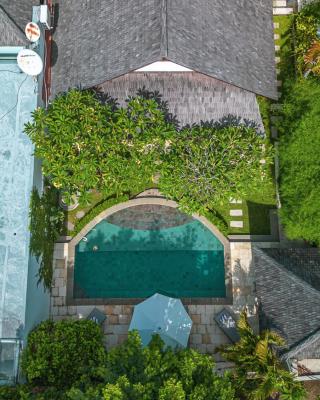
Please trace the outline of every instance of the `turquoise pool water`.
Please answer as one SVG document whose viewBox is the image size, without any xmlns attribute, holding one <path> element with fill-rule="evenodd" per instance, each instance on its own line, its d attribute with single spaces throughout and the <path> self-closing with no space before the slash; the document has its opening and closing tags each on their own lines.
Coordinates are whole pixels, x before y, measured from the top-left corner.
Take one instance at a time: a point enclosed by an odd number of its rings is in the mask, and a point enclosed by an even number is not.
<svg viewBox="0 0 320 400">
<path fill-rule="evenodd" d="M 222 243 L 215 237 L 213 233 L 200 222 L 187 216 L 176 210 L 163 206 L 136 206 L 118 212 L 100 223 L 84 237 L 76 247 L 74 278 L 74 298 L 143 298 L 158 292 L 177 297 L 225 297 L 224 249 Z"/>
</svg>

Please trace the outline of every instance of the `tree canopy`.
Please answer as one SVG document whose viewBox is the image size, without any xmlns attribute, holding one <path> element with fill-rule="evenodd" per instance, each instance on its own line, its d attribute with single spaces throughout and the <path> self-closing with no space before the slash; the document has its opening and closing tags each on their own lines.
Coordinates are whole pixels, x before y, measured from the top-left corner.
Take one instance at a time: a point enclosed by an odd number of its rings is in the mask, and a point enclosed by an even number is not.
<svg viewBox="0 0 320 400">
<path fill-rule="evenodd" d="M 168 112 L 166 105 L 158 95 L 146 95 L 143 91 L 136 97 L 129 98 L 126 107 L 117 107 L 114 101 L 100 101 L 104 97 L 98 95 L 93 91 L 80 91 L 74 89 L 65 94 L 58 96 L 46 110 L 38 108 L 33 114 L 33 121 L 26 125 L 25 130 L 35 145 L 35 155 L 42 159 L 44 175 L 48 177 L 54 186 L 62 191 L 67 199 L 77 193 L 84 201 L 91 189 L 95 189 L 107 195 L 111 193 L 121 194 L 144 182 L 149 183 L 155 175 L 160 177 L 159 187 L 167 197 L 180 201 L 186 211 L 200 212 L 232 197 L 243 197 L 258 187 L 263 179 L 267 179 L 264 171 L 271 159 L 271 153 L 263 137 L 257 133 L 255 127 L 242 124 L 237 121 L 233 125 L 205 124 L 184 128 L 179 131 L 175 119 Z M 260 163 L 263 158 L 267 164 Z"/>
</svg>

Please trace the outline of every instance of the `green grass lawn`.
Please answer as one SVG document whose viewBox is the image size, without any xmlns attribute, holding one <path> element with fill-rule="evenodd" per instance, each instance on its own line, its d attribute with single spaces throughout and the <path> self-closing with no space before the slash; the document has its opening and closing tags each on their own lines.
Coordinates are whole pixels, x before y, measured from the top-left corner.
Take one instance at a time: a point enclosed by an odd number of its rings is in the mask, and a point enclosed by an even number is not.
<svg viewBox="0 0 320 400">
<path fill-rule="evenodd" d="M 280 50 L 277 55 L 279 56 L 281 60 L 277 67 L 279 69 L 278 80 L 282 80 L 282 88 L 281 92 L 283 97 L 290 89 L 291 83 L 295 78 L 294 45 L 292 31 L 294 16 L 292 15 L 288 15 L 284 16 L 274 16 L 274 22 L 279 24 L 279 28 L 275 28 L 275 33 L 281 37 L 274 42 L 280 46 Z"/>
</svg>

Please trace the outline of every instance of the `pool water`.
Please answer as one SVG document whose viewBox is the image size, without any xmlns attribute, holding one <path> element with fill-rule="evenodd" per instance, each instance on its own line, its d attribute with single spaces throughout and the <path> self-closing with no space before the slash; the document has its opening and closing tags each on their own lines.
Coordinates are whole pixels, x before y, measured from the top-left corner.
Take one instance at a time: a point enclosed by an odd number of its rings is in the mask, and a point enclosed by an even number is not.
<svg viewBox="0 0 320 400">
<path fill-rule="evenodd" d="M 76 247 L 74 275 L 74 298 L 145 298 L 157 292 L 176 297 L 225 297 L 224 247 L 211 231 L 199 221 L 190 217 L 171 207 L 156 205 L 144 205 L 127 208 L 114 214 L 101 222 L 84 237 Z"/>
</svg>

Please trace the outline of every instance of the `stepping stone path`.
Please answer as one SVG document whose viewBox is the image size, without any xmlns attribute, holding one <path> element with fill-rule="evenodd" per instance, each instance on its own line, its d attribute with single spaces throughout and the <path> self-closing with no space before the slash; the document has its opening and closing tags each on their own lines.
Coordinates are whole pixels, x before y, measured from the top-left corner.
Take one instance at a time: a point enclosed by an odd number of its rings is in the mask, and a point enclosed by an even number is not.
<svg viewBox="0 0 320 400">
<path fill-rule="evenodd" d="M 80 211 L 76 213 L 76 218 L 79 219 L 83 218 L 85 214 L 85 212 L 84 211 Z"/>
<path fill-rule="evenodd" d="M 68 221 L 67 226 L 68 231 L 73 231 L 74 229 L 74 224 L 70 222 L 69 223 Z"/>
<path fill-rule="evenodd" d="M 240 209 L 234 209 L 230 210 L 230 216 L 236 217 L 240 217 L 243 216 L 243 211 Z"/>
<path fill-rule="evenodd" d="M 241 209 L 231 209 L 230 212 L 230 216 L 233 217 L 243 217 L 243 210 Z M 230 227 L 233 228 L 243 228 L 244 224 L 242 220 L 239 220 L 235 221 L 231 220 L 230 223 Z M 237 199 L 231 198 L 230 199 L 229 201 L 232 206 L 236 204 L 240 204 L 239 205 L 243 203 L 241 199 Z"/>
<path fill-rule="evenodd" d="M 292 7 L 288 7 L 287 0 L 273 0 L 273 14 L 276 15 L 286 15 L 291 14 L 293 13 L 293 9 Z"/>
<path fill-rule="evenodd" d="M 236 199 L 230 198 L 230 204 L 242 204 L 242 200 L 238 200 Z"/>
<path fill-rule="evenodd" d="M 230 221 L 230 227 L 233 228 L 243 228 L 243 221 Z"/>
</svg>

